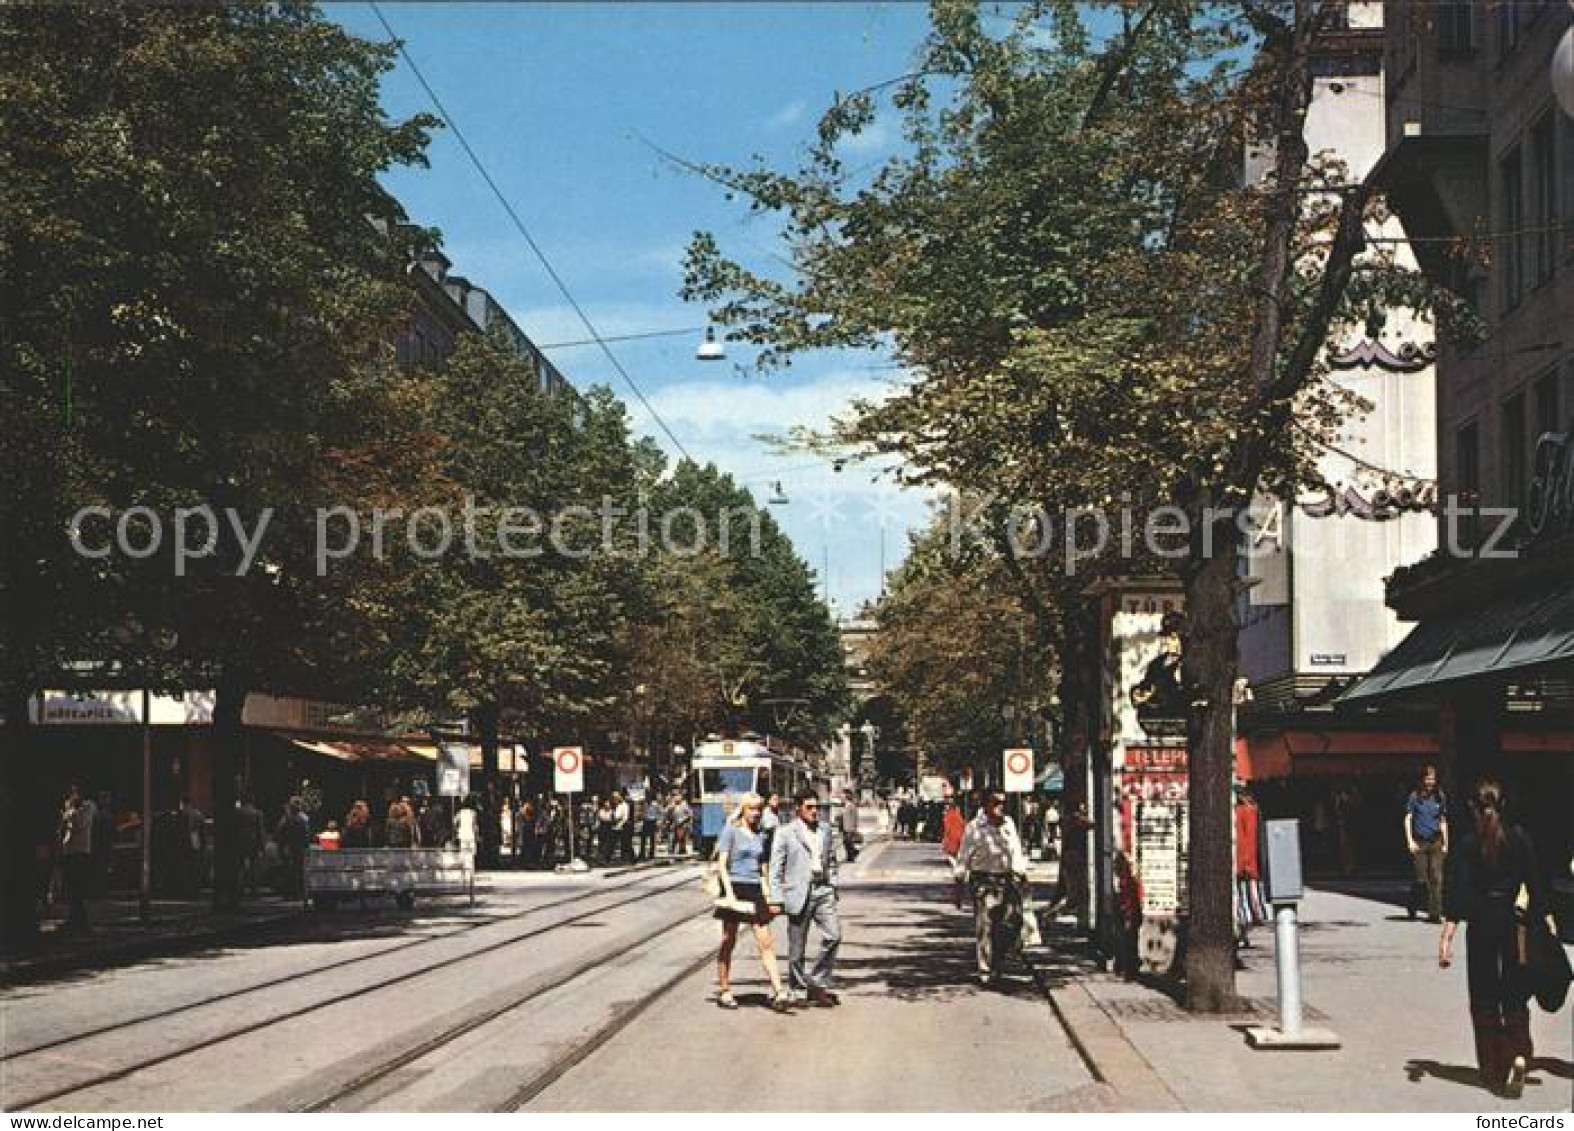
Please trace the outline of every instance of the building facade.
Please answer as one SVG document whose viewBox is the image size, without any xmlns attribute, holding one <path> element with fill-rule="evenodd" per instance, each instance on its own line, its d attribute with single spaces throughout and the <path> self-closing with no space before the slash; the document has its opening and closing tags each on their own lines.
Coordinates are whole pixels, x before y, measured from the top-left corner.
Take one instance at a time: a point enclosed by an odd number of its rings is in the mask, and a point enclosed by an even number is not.
<svg viewBox="0 0 1574 1131">
<path fill-rule="evenodd" d="M 1574 452 L 1574 125 L 1553 90 L 1553 55 L 1572 27 L 1568 5 L 1508 0 L 1494 4 L 1393 1 L 1386 5 L 1386 149 L 1370 178 L 1384 191 L 1429 278 L 1455 293 L 1480 321 L 1481 332 L 1473 341 L 1440 340 L 1437 355 L 1437 446 L 1441 497 L 1437 550 L 1394 572 L 1387 585 L 1387 603 L 1412 629 L 1340 703 L 1347 709 L 1369 712 L 1399 706 L 1422 711 L 1446 777 L 1460 794 L 1480 775 L 1503 779 L 1519 817 L 1531 828 L 1551 872 L 1566 879 L 1574 842 L 1568 799 L 1574 795 Z"/>
</svg>

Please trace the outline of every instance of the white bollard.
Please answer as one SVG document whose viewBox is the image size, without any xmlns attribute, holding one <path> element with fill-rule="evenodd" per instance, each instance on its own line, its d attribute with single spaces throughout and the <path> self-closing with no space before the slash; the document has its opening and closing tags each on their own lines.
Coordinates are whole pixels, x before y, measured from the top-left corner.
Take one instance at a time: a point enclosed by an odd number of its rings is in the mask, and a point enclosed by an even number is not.
<svg viewBox="0 0 1574 1131">
<path fill-rule="evenodd" d="M 1298 942 L 1298 928 L 1295 903 L 1283 903 L 1275 906 L 1275 957 L 1279 1004 L 1280 1032 L 1284 1038 L 1297 1038 L 1302 1034 L 1303 1021 Z"/>
</svg>

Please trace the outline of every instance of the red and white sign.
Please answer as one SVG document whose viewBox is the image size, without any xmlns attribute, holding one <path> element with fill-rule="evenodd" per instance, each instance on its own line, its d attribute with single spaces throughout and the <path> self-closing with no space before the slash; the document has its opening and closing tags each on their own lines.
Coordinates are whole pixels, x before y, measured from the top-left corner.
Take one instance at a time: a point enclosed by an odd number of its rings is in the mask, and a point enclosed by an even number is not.
<svg viewBox="0 0 1574 1131">
<path fill-rule="evenodd" d="M 1034 754 L 1031 748 L 1014 748 L 1003 751 L 1004 786 L 1005 792 L 1032 792 L 1034 785 Z"/>
<path fill-rule="evenodd" d="M 553 752 L 555 775 L 554 787 L 557 792 L 566 793 L 584 792 L 584 760 L 583 747 L 556 747 Z"/>
</svg>

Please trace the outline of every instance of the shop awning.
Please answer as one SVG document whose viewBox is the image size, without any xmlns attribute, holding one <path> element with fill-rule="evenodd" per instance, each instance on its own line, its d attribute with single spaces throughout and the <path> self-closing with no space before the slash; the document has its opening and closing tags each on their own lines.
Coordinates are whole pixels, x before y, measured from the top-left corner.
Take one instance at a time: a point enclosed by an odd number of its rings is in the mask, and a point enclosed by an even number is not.
<svg viewBox="0 0 1574 1131">
<path fill-rule="evenodd" d="M 1422 621 L 1395 649 L 1382 659 L 1370 673 L 1340 698 L 1341 704 L 1362 705 L 1393 696 L 1432 689 L 1439 685 L 1486 676 L 1511 676 L 1556 663 L 1574 664 L 1574 584 L 1558 590 L 1505 598 Z"/>
<path fill-rule="evenodd" d="M 435 763 L 438 758 L 438 748 L 435 744 L 411 742 L 402 744 L 413 756 L 425 761 Z M 453 748 L 463 749 L 467 750 L 470 766 L 474 769 L 480 769 L 483 764 L 481 747 L 476 744 L 457 742 L 445 743 Z"/>
<path fill-rule="evenodd" d="M 372 740 L 316 740 L 291 738 L 293 745 L 309 752 L 347 762 L 366 763 L 395 763 L 418 764 L 426 760 L 409 746 L 395 742 Z"/>
</svg>

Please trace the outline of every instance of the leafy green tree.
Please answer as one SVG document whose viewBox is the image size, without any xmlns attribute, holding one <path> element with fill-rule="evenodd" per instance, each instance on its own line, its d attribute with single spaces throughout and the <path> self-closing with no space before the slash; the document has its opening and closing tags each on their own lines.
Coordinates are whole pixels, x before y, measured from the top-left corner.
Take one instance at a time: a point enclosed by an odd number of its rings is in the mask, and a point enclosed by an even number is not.
<svg viewBox="0 0 1574 1131">
<path fill-rule="evenodd" d="M 480 740 L 487 779 L 495 779 L 500 732 L 523 730 L 544 739 L 612 702 L 618 631 L 640 582 L 626 529 L 604 542 L 602 504 L 632 510 L 641 481 L 652 477 L 649 451 L 632 443 L 623 406 L 601 388 L 583 396 L 546 391 L 535 362 L 501 336 L 463 335 L 447 364 L 429 374 L 434 426 L 442 442 L 441 494 L 428 500 L 430 511 L 405 513 L 397 584 L 380 610 L 385 656 L 368 666 L 389 673 L 381 694 L 387 703 L 425 720 L 467 718 Z"/>
<path fill-rule="evenodd" d="M 662 620 L 672 628 L 673 649 L 650 658 L 662 670 L 649 672 L 648 685 L 671 688 L 691 734 L 746 730 L 779 735 L 808 748 L 827 740 L 847 708 L 847 690 L 839 637 L 826 606 L 816 596 L 813 575 L 776 524 L 747 491 L 712 465 L 701 467 L 685 459 L 651 493 L 651 514 L 666 531 L 655 566 Z"/>
<path fill-rule="evenodd" d="M 1034 646 L 1028 616 L 997 555 L 976 550 L 958 558 L 948 553 L 948 530 L 939 522 L 915 538 L 906 561 L 890 578 L 889 588 L 874 610 L 879 632 L 874 636 L 869 658 L 871 676 L 899 713 L 910 760 L 921 754 L 925 765 L 942 770 L 970 769 L 981 772 L 997 763 L 1003 746 L 1031 742 L 1032 734 L 1021 728 L 1049 703 L 1054 687 L 1054 655 L 1048 648 Z"/>
<path fill-rule="evenodd" d="M 420 162 L 431 120 L 389 121 L 379 103 L 379 78 L 391 65 L 393 48 L 355 40 L 307 5 L 139 6 L 88 4 L 8 7 L 0 17 L 5 192 L 0 257 L 9 285 L 3 348 L 4 498 L 0 508 L 6 622 L 0 663 L 13 766 L 26 749 L 26 697 L 65 660 L 115 653 L 108 629 L 129 612 L 179 631 L 179 647 L 159 672 L 142 653 L 126 657 L 151 681 L 216 688 L 215 804 L 219 817 L 216 901 L 237 898 L 231 822 L 241 702 L 247 689 L 269 687 L 297 637 L 293 612 L 312 603 L 308 510 L 321 499 L 332 452 L 351 452 L 367 440 L 357 414 L 386 388 L 385 337 L 406 295 L 402 273 L 411 251 L 395 227 L 371 223 L 393 211 L 375 178 L 390 166 Z M 175 506 L 233 506 L 253 530 L 264 507 L 281 510 L 263 556 L 237 577 L 244 552 L 234 534 L 221 530 L 211 554 L 176 576 L 168 548 L 144 562 L 83 560 L 65 537 L 72 514 L 86 504 L 151 506 L 167 518 Z"/>
<path fill-rule="evenodd" d="M 1235 571 L 1245 513 L 1258 491 L 1287 491 L 1306 474 L 1316 443 L 1354 407 L 1319 370 L 1320 349 L 1334 329 L 1379 315 L 1385 303 L 1435 304 L 1379 250 L 1358 257 L 1373 201 L 1336 163 L 1309 155 L 1301 133 L 1311 90 L 1312 44 L 1335 5 L 1305 0 L 1097 5 L 1099 35 L 1078 5 L 1058 1 L 1026 5 L 1009 32 L 989 34 L 975 5 L 945 1 L 932 6 L 933 30 L 911 74 L 886 87 L 903 128 L 904 147 L 870 173 L 845 167 L 839 143 L 875 121 L 877 90 L 841 97 L 821 120 L 819 140 L 797 172 L 699 167 L 761 211 L 780 215 L 793 274 L 750 270 L 702 232 L 691 243 L 685 292 L 740 338 L 764 345 L 767 366 L 816 347 L 892 345 L 912 378 L 886 401 L 860 406 L 832 438 L 860 449 L 902 456 L 910 479 L 950 485 L 995 517 L 988 538 L 1047 642 L 1059 648 L 1071 743 L 1090 749 L 1095 735 L 1087 709 L 1098 674 L 1081 594 L 1089 570 L 1129 567 L 1129 562 L 1015 554 L 997 518 L 1015 506 L 1042 508 L 1063 534 L 1080 507 L 1182 510 L 1188 529 L 1163 557 L 1186 584 L 1190 627 L 1186 664 L 1196 700 L 1191 725 L 1191 920 L 1187 961 L 1188 1000 L 1195 1009 L 1226 1009 L 1234 999 L 1230 877 L 1231 698 L 1236 670 Z M 1267 143 L 1273 168 L 1261 184 L 1241 181 L 1246 140 Z"/>
</svg>

